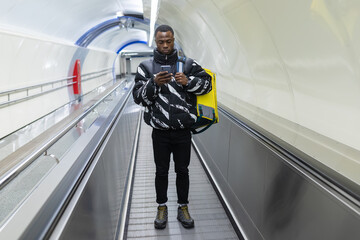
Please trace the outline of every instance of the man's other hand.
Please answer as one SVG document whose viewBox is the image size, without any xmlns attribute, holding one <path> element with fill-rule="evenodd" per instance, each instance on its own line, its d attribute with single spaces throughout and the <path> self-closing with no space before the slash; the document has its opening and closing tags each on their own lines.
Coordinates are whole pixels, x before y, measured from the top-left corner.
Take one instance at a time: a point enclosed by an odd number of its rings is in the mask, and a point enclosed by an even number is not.
<svg viewBox="0 0 360 240">
<path fill-rule="evenodd" d="M 184 86 L 187 85 L 188 81 L 188 79 L 184 73 L 182 72 L 178 72 L 175 74 L 175 78 L 176 82 Z"/>
</svg>

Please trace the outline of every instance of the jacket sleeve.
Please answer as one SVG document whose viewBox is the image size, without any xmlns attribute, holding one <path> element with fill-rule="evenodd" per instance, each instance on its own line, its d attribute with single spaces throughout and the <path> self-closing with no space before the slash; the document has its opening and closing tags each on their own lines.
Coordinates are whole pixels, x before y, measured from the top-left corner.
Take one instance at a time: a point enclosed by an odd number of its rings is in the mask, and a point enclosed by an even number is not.
<svg viewBox="0 0 360 240">
<path fill-rule="evenodd" d="M 185 72 L 185 73 L 189 79 L 189 81 L 187 87 L 187 91 L 196 95 L 201 95 L 206 94 L 211 91 L 212 87 L 211 82 L 211 76 L 205 72 L 205 71 L 196 61 L 191 59 L 190 63 L 187 63 L 188 67 L 185 67 L 185 69 L 189 69 L 189 70 Z"/>
<path fill-rule="evenodd" d="M 144 106 L 148 106 L 153 104 L 155 99 L 157 98 L 160 90 L 160 87 L 156 85 L 154 81 L 154 77 L 152 73 L 152 71 L 145 67 L 145 65 L 143 61 L 137 68 L 137 72 L 135 76 L 135 85 L 132 92 L 135 103 Z"/>
</svg>

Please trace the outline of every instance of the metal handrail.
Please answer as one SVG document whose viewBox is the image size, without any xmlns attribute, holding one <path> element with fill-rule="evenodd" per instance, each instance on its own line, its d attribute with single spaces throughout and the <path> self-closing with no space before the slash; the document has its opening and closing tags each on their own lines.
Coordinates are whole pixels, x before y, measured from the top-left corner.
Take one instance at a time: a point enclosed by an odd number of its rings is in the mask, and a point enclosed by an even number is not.
<svg viewBox="0 0 360 240">
<path fill-rule="evenodd" d="M 83 77 L 94 74 L 99 73 L 108 72 L 112 71 L 112 68 L 105 68 L 107 69 L 100 70 L 96 72 L 87 73 L 80 75 Z"/>
<path fill-rule="evenodd" d="M 34 98 L 45 94 L 48 93 L 55 91 L 60 89 L 71 85 L 75 83 L 76 82 L 71 82 L 64 85 L 63 85 L 59 87 L 50 89 L 50 90 L 45 91 L 29 96 L 28 96 L 21 98 L 13 100 L 10 100 L 6 102 L 0 103 L 0 108 L 4 107 L 5 106 L 17 103 L 28 100 L 32 98 Z"/>
<path fill-rule="evenodd" d="M 0 92 L 0 96 L 15 93 L 20 92 L 31 89 L 47 85 L 53 84 L 67 80 L 69 80 L 75 77 L 76 76 L 71 76 L 57 80 L 47 82 L 38 84 L 25 87 L 18 88 L 4 91 Z"/>
<path fill-rule="evenodd" d="M 91 76 L 86 78 L 82 78 L 82 82 L 84 82 L 98 77 L 109 74 L 111 70 L 109 70 L 105 72 L 100 72 L 95 76 Z M 91 74 L 86 74 L 89 75 Z"/>
<path fill-rule="evenodd" d="M 39 157 L 48 149 L 54 144 L 61 138 L 89 113 L 93 110 L 120 86 L 122 84 L 127 82 L 123 81 L 115 85 L 112 90 L 100 99 L 94 104 L 83 112 L 81 115 L 77 117 L 73 120 L 63 129 L 53 137 L 45 144 L 25 158 L 4 174 L 4 175 L 0 176 L 0 190 L 9 182 L 14 178 L 22 171 Z"/>
<path fill-rule="evenodd" d="M 17 103 L 46 94 L 60 89 L 66 87 L 67 87 L 77 82 L 67 82 L 66 84 L 56 88 L 52 87 L 52 89 L 45 91 L 42 90 L 42 87 L 52 84 L 53 85 L 56 83 L 61 82 L 72 79 L 76 76 L 71 76 L 57 80 L 29 86 L 8 90 L 1 92 L 0 91 L 0 96 L 7 95 L 8 95 L 8 100 L 4 102 L 0 103 L 0 108 L 13 104 Z M 87 76 L 90 76 L 90 77 L 87 78 L 82 81 L 86 81 L 108 74 L 112 69 L 113 68 L 108 68 L 99 71 L 88 73 L 81 75 L 82 77 Z M 27 91 L 27 96 L 20 98 L 12 100 L 10 100 L 10 95 L 16 93 L 23 92 Z M 41 87 L 41 92 L 29 96 L 29 90 L 31 89 L 38 88 Z M 92 76 L 89 75 L 93 75 L 96 74 L 98 75 Z"/>
</svg>

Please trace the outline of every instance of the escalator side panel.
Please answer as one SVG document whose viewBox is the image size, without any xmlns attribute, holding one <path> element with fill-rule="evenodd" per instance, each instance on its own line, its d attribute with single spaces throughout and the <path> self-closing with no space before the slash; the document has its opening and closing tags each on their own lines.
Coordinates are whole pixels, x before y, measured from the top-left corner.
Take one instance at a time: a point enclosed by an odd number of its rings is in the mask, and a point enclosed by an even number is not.
<svg viewBox="0 0 360 240">
<path fill-rule="evenodd" d="M 129 102 L 120 117 L 115 128 L 105 143 L 106 145 L 101 152 L 98 153 L 98 160 L 86 185 L 65 227 L 61 234 L 60 239 L 114 239 L 117 233 L 119 222 L 119 217 L 122 211 L 124 210 L 122 204 L 124 196 L 128 173 L 129 166 L 132 155 L 138 117 L 140 108 L 134 104 L 131 97 Z"/>
<path fill-rule="evenodd" d="M 261 140 L 238 125 L 222 113 L 220 115 L 221 121 L 202 134 L 193 137 L 215 181 L 218 185 L 239 227 L 248 239 L 357 239 L 360 234 L 360 221 L 359 208 L 341 195 L 297 165 L 287 159 Z"/>
</svg>

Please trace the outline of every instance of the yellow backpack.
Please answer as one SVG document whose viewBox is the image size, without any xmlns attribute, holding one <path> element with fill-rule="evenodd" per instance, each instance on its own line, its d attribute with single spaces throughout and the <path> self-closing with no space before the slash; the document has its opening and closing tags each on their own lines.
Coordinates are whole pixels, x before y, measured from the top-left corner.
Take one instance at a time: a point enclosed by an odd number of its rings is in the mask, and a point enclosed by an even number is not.
<svg viewBox="0 0 360 240">
<path fill-rule="evenodd" d="M 208 129 L 212 124 L 217 123 L 219 122 L 217 105 L 216 86 L 216 74 L 211 71 L 211 70 L 203 68 L 211 77 L 212 89 L 209 93 L 202 95 L 196 96 L 197 98 L 197 119 L 196 123 L 192 126 L 192 130 L 193 134 L 197 134 L 202 132 Z M 195 130 L 202 127 L 205 127 L 200 130 Z"/>
</svg>

